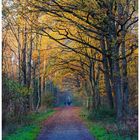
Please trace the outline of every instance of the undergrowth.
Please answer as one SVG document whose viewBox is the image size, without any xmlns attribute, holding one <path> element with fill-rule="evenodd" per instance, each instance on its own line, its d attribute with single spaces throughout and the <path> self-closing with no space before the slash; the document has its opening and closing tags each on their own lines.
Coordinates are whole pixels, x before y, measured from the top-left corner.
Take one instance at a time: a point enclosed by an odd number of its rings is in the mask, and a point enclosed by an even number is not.
<svg viewBox="0 0 140 140">
<path fill-rule="evenodd" d="M 35 140 L 39 133 L 42 127 L 41 124 L 41 122 L 45 120 L 49 117 L 53 115 L 55 111 L 53 110 L 48 110 L 48 111 L 40 113 L 35 113 L 28 115 L 25 117 L 23 118 L 26 120 L 26 124 L 18 128 L 18 129 L 11 133 L 10 132 L 2 138 L 4 139 L 2 140 Z"/>
<path fill-rule="evenodd" d="M 99 109 L 98 111 L 96 110 L 92 112 L 88 112 L 86 109 L 82 109 L 81 112 L 80 116 L 84 119 L 88 128 L 90 132 L 96 140 L 137 140 L 138 138 L 137 134 L 132 135 L 134 136 L 127 135 L 123 135 L 118 133 L 118 128 L 116 134 L 113 130 L 115 125 L 115 129 L 117 127 L 117 123 L 114 112 L 111 110 L 103 108 Z M 112 129 L 108 131 L 107 127 L 110 126 L 111 126 L 110 129 Z"/>
</svg>

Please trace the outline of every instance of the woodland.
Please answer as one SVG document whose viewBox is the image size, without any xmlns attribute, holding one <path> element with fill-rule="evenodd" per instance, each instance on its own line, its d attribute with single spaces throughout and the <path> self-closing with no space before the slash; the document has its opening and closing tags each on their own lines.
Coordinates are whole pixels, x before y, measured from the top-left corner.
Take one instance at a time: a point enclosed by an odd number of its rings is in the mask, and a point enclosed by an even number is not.
<svg viewBox="0 0 140 140">
<path fill-rule="evenodd" d="M 15 132 L 15 129 L 30 123 L 30 119 L 41 113 L 51 109 L 57 106 L 63 106 L 64 102 L 60 98 L 65 90 L 71 91 L 74 99 L 73 104 L 84 109 L 81 115 L 85 120 L 85 116 L 92 122 L 97 123 L 96 126 L 101 125 L 108 133 L 111 131 L 117 135 L 128 136 L 132 139 L 136 140 L 138 128 L 138 24 L 138 0 L 3 0 L 2 3 L 2 125 L 4 137 Z M 98 140 L 115 140 L 115 139 L 104 138 Z M 116 138 L 116 140 L 125 140 L 123 139 Z"/>
</svg>

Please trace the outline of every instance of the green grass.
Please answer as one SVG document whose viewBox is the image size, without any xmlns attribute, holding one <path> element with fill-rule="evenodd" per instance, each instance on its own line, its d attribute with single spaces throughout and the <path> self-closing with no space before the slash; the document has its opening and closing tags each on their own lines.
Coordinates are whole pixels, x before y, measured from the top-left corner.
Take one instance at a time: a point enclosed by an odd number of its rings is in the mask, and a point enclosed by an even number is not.
<svg viewBox="0 0 140 140">
<path fill-rule="evenodd" d="M 7 136 L 3 137 L 3 140 L 35 140 L 41 130 L 42 126 L 41 127 L 41 122 L 47 119 L 48 117 L 53 115 L 55 111 L 53 110 L 49 110 L 49 111 L 41 113 L 36 113 L 26 116 L 24 119 L 28 122 L 30 122 L 30 124 L 28 123 L 28 125 L 23 126 L 14 132 L 14 133 L 6 135 Z"/>
<path fill-rule="evenodd" d="M 96 139 L 99 140 L 125 140 L 124 137 L 115 135 L 116 134 L 111 133 L 107 133 L 106 129 L 100 124 L 96 123 L 91 123 L 93 124 L 89 126 L 89 129 L 92 135 L 95 136 Z"/>
<path fill-rule="evenodd" d="M 112 132 L 110 132 L 108 133 L 105 128 L 104 126 L 107 124 L 114 123 L 111 121 L 115 119 L 114 118 L 112 119 L 113 118 L 108 118 L 108 121 L 107 118 L 105 118 L 102 120 L 94 120 L 90 118 L 91 116 L 89 118 L 89 114 L 87 110 L 83 109 L 82 110 L 80 116 L 82 116 L 85 121 L 88 128 L 90 132 L 96 139 L 97 140 L 132 140 L 129 136 L 124 136 L 126 137 L 118 135 L 117 135 Z M 132 138 L 134 139 L 133 140 L 137 140 L 138 139 L 137 136 Z M 115 124 L 115 121 L 114 122 Z"/>
</svg>

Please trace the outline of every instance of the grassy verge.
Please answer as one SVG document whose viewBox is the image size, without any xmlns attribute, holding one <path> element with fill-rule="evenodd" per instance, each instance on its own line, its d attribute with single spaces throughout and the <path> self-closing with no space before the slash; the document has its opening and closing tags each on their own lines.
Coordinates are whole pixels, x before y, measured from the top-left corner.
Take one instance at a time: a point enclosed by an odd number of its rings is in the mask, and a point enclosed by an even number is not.
<svg viewBox="0 0 140 140">
<path fill-rule="evenodd" d="M 29 123 L 17 129 L 14 133 L 10 134 L 7 135 L 3 137 L 3 140 L 35 140 L 39 133 L 42 127 L 41 124 L 41 122 L 45 120 L 49 117 L 53 115 L 55 111 L 54 110 L 50 110 L 45 112 L 40 113 L 36 113 L 29 115 L 24 118 L 27 121 L 25 122 L 29 122 Z"/>
<path fill-rule="evenodd" d="M 92 119 L 92 121 L 89 116 L 90 116 L 88 111 L 84 109 L 82 109 L 81 112 L 80 116 L 83 118 L 90 132 L 96 140 L 136 140 L 138 139 L 137 136 L 136 136 L 132 138 L 130 136 L 126 136 L 118 135 L 113 132 L 107 132 L 106 128 L 104 127 L 110 124 L 114 124 L 113 123 L 115 124 L 115 120 L 114 119 L 113 117 L 109 118 L 105 118 L 100 120 L 101 119 L 95 120 Z M 114 122 L 112 121 L 114 120 Z"/>
</svg>

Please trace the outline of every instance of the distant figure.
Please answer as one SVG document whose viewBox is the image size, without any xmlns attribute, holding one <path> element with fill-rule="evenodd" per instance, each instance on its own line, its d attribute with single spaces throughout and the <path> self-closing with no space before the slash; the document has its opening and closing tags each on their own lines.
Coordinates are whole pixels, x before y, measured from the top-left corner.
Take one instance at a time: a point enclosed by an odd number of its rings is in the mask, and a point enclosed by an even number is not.
<svg viewBox="0 0 140 140">
<path fill-rule="evenodd" d="M 68 96 L 67 99 L 67 105 L 70 106 L 72 102 L 70 96 Z"/>
<path fill-rule="evenodd" d="M 69 107 L 71 105 L 72 101 L 68 101 L 67 105 L 68 104 Z"/>
<path fill-rule="evenodd" d="M 64 103 L 65 106 L 70 106 L 72 103 L 71 98 L 68 96 L 66 99 L 66 101 Z"/>
<path fill-rule="evenodd" d="M 67 104 L 66 100 L 64 103 L 65 107 Z"/>
</svg>

